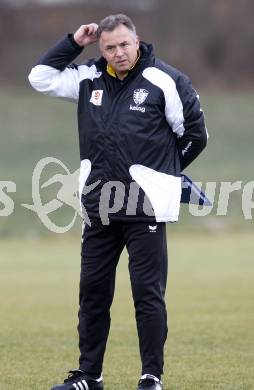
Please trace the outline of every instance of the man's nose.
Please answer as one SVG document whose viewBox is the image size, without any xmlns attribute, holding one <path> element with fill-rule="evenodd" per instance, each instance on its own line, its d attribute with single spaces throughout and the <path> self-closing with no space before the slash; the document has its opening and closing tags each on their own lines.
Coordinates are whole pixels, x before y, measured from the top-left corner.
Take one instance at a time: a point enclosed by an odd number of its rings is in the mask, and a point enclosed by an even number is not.
<svg viewBox="0 0 254 390">
<path fill-rule="evenodd" d="M 124 51 L 122 50 L 124 49 L 119 46 L 117 46 L 116 49 L 116 55 L 117 57 L 121 57 L 122 56 Z"/>
</svg>

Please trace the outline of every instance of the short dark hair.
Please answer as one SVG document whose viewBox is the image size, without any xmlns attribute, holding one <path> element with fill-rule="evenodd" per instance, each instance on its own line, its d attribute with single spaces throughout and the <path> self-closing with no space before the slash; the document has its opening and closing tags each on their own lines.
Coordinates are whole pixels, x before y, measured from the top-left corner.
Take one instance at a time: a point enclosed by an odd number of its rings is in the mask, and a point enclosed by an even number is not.
<svg viewBox="0 0 254 390">
<path fill-rule="evenodd" d="M 99 39 L 103 31 L 112 31 L 117 27 L 120 25 L 124 25 L 125 26 L 131 31 L 135 34 L 136 34 L 136 28 L 134 24 L 130 18 L 126 15 L 122 14 L 117 14 L 115 15 L 110 15 L 100 21 L 96 34 L 97 34 L 97 38 Z"/>
</svg>

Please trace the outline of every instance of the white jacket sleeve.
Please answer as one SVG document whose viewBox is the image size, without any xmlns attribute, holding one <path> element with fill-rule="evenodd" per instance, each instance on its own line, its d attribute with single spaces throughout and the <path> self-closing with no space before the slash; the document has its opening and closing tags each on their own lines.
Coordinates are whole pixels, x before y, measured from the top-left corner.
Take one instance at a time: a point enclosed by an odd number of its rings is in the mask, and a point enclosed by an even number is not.
<svg viewBox="0 0 254 390">
<path fill-rule="evenodd" d="M 70 101 L 77 102 L 79 95 L 79 78 L 78 69 L 72 68 L 67 68 L 63 71 L 59 70 L 47 65 L 36 65 L 31 71 L 28 77 L 30 83 L 35 90 L 49 96 L 61 98 Z"/>
</svg>

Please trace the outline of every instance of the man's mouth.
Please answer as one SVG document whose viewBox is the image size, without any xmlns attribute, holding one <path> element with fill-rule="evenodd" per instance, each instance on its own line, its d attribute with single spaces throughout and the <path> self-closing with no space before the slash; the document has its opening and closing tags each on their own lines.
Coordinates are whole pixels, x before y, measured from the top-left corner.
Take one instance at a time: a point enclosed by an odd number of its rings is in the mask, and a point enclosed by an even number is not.
<svg viewBox="0 0 254 390">
<path fill-rule="evenodd" d="M 116 64 L 119 65 L 123 64 L 127 62 L 127 60 L 119 60 L 121 61 L 117 61 Z"/>
</svg>

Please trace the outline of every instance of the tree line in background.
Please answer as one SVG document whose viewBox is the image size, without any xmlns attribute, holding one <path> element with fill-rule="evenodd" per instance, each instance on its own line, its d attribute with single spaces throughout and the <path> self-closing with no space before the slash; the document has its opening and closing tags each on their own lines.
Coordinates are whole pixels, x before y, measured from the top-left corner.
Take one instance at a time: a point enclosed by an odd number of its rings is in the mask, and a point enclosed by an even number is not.
<svg viewBox="0 0 254 390">
<path fill-rule="evenodd" d="M 254 40 L 254 25 L 253 21 L 254 7 L 254 0 L 188 0 L 167 0 L 149 1 L 149 7 L 141 6 L 137 0 L 137 8 L 133 2 L 128 5 L 121 2 L 97 0 L 95 3 L 88 1 L 83 4 L 71 5 L 63 5 L 39 6 L 35 4 L 29 4 L 16 8 L 7 3 L 0 3 L 0 43 L 1 66 L 0 81 L 1 85 L 27 84 L 27 74 L 34 63 L 40 55 L 58 39 L 68 32 L 73 32 L 79 25 L 93 21 L 97 22 L 107 15 L 120 12 L 127 13 L 134 21 L 141 39 L 154 44 L 156 55 L 188 74 L 196 85 L 209 88 L 246 89 L 254 89 L 254 74 L 253 70 L 254 56 L 253 44 Z M 98 47 L 89 47 L 82 57 L 98 56 Z M 81 57 L 77 62 L 83 61 Z"/>
</svg>

